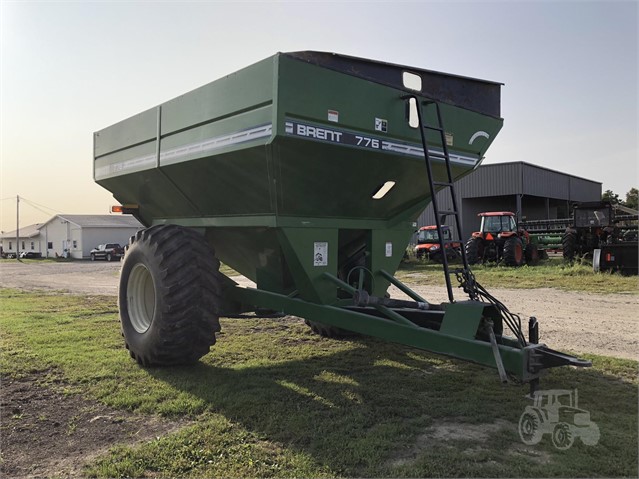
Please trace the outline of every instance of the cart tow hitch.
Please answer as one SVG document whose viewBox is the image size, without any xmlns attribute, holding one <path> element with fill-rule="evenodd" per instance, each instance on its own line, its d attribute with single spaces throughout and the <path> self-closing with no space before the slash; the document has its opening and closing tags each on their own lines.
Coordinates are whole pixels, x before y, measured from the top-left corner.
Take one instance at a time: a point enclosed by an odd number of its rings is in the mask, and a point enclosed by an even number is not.
<svg viewBox="0 0 639 479">
<path fill-rule="evenodd" d="M 530 356 L 529 371 L 533 373 L 537 373 L 542 370 L 551 368 L 564 366 L 587 367 L 591 367 L 593 363 L 589 360 L 581 359 L 574 356 L 551 349 L 542 344 L 533 349 Z"/>
</svg>

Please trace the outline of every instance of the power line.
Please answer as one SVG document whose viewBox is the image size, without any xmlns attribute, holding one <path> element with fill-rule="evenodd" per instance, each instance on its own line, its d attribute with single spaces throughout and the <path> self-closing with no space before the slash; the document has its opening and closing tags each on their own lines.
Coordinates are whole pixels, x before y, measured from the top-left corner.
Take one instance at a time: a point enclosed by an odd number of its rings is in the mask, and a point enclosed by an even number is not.
<svg viewBox="0 0 639 479">
<path fill-rule="evenodd" d="M 32 204 L 28 201 L 25 201 L 26 204 L 39 211 L 46 214 L 47 215 L 51 215 L 51 213 L 39 207 Z M 22 196 L 21 199 L 22 200 L 23 200 Z"/>
<path fill-rule="evenodd" d="M 56 213 L 62 213 L 62 212 L 53 208 L 48 207 L 44 205 L 42 205 L 33 201 L 20 196 L 20 199 L 24 201 L 30 205 L 31 206 L 35 208 L 39 207 L 44 208 Z M 51 213 L 46 213 L 49 214 Z"/>
<path fill-rule="evenodd" d="M 57 214 L 62 214 L 59 210 L 37 203 L 22 196 L 19 196 L 19 198 L 23 204 L 26 204 L 38 211 L 45 214 L 45 215 L 50 216 Z M 16 200 L 18 196 L 12 196 L 5 198 L 1 199 L 0 201 L 10 200 L 11 199 Z"/>
<path fill-rule="evenodd" d="M 37 209 L 38 209 L 38 207 L 50 210 L 49 212 L 43 211 L 46 213 L 51 215 L 50 211 L 51 212 L 62 214 L 62 212 L 53 208 L 37 203 L 22 196 L 20 196 L 20 200 L 21 200 L 25 202 L 31 206 Z M 0 199 L 0 201 L 12 200 L 16 200 L 16 196 L 12 196 Z"/>
</svg>

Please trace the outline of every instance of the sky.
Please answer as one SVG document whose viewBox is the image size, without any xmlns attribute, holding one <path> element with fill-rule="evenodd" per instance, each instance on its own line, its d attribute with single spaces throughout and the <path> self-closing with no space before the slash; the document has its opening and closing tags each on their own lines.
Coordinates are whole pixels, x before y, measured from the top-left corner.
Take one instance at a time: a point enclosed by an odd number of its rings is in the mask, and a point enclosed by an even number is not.
<svg viewBox="0 0 639 479">
<path fill-rule="evenodd" d="M 638 57 L 639 2 L 635 1 L 437 2 L 433 1 L 249 2 L 126 2 L 37 2 L 0 0 L 0 231 L 16 229 L 16 196 L 20 194 L 20 226 L 46 221 L 54 214 L 106 214 L 115 202 L 110 193 L 94 183 L 92 176 L 92 136 L 96 131 L 281 51 L 319 50 L 333 52 L 501 82 L 503 128 L 487 153 L 483 164 L 522 161 L 597 181 L 623 198 L 629 189 L 638 186 Z"/>
</svg>

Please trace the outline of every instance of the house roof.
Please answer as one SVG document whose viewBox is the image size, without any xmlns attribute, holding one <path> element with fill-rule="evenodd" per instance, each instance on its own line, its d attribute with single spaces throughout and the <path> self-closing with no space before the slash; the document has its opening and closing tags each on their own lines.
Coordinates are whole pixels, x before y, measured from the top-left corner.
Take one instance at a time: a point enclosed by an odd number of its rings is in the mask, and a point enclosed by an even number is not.
<svg viewBox="0 0 639 479">
<path fill-rule="evenodd" d="M 38 223 L 39 224 L 34 224 L 23 227 L 19 229 L 19 237 L 22 238 L 31 238 L 39 235 L 39 229 L 42 224 Z M 15 239 L 18 232 L 16 229 L 14 231 L 3 233 L 0 236 L 1 239 Z"/>
<path fill-rule="evenodd" d="M 115 228 L 129 228 L 133 227 L 140 228 L 144 227 L 139 221 L 132 216 L 128 215 L 86 215 L 64 214 L 60 214 L 55 216 L 40 226 L 40 229 L 47 224 L 57 218 L 61 220 L 65 220 L 83 228 L 100 228 L 104 227 Z"/>
</svg>

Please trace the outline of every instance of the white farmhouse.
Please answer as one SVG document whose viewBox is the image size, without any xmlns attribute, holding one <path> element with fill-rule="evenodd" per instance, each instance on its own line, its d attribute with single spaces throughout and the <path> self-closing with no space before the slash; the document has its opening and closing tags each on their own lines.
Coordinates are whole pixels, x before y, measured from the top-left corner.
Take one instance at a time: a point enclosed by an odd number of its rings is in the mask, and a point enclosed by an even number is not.
<svg viewBox="0 0 639 479">
<path fill-rule="evenodd" d="M 17 238 L 17 231 L 13 231 L 6 233 L 2 233 L 0 236 L 0 242 L 2 254 L 15 254 L 16 250 L 38 253 L 42 253 L 39 237 L 39 228 L 42 224 L 39 223 L 20 228 L 19 233 L 19 238 Z"/>
</svg>

